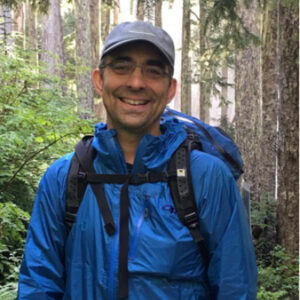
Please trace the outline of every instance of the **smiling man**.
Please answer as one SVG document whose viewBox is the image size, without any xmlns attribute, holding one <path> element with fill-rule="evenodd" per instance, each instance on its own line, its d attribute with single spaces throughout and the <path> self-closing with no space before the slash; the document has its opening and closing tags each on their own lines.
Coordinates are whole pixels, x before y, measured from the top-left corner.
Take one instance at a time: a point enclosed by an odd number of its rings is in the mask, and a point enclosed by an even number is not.
<svg viewBox="0 0 300 300">
<path fill-rule="evenodd" d="M 172 67 L 174 63 L 171 59 L 171 54 L 169 63 L 165 56 L 152 44 L 142 39 L 136 41 L 137 32 L 133 31 L 134 36 L 131 41 L 112 50 L 104 50 L 102 56 L 102 61 L 100 65 L 100 70 L 94 70 L 93 75 L 93 82 L 97 92 L 102 96 L 107 113 L 107 127 L 116 129 L 118 133 L 118 139 L 123 150 L 127 162 L 133 163 L 136 150 L 140 141 L 145 134 L 151 134 L 157 136 L 161 134 L 160 127 L 160 117 L 166 106 L 172 99 L 175 94 L 176 88 L 176 80 L 172 78 Z M 141 35 L 148 37 L 145 33 L 138 33 Z"/>
<path fill-rule="evenodd" d="M 48 299 L 101 300 L 125 299 L 136 300 L 198 300 L 202 299 L 251 300 L 256 298 L 256 272 L 255 257 L 248 223 L 234 178 L 225 165 L 215 157 L 197 150 L 191 151 L 190 168 L 194 195 L 200 227 L 208 257 L 208 264 L 200 252 L 199 245 L 194 241 L 188 228 L 182 224 L 176 212 L 168 183 L 156 174 L 167 176 L 168 165 L 172 156 L 188 136 L 184 126 L 173 118 L 162 120 L 161 116 L 166 106 L 172 99 L 176 90 L 176 81 L 173 77 L 174 61 L 174 47 L 172 39 L 165 31 L 146 22 L 138 21 L 118 24 L 105 41 L 99 68 L 93 71 L 92 78 L 96 90 L 102 97 L 107 113 L 107 124 L 97 123 L 94 137 L 90 145 L 95 156 L 88 156 L 86 147 L 85 157 L 91 158 L 91 169 L 99 174 L 76 172 L 77 177 L 88 182 L 77 213 L 71 210 L 71 227 L 66 227 L 69 221 L 68 200 L 74 189 L 77 198 L 77 182 L 71 186 L 70 174 L 74 167 L 73 161 L 80 151 L 64 156 L 48 168 L 39 185 L 27 237 L 24 256 L 20 271 L 18 300 Z M 96 184 L 95 174 L 103 179 L 102 184 Z"/>
</svg>

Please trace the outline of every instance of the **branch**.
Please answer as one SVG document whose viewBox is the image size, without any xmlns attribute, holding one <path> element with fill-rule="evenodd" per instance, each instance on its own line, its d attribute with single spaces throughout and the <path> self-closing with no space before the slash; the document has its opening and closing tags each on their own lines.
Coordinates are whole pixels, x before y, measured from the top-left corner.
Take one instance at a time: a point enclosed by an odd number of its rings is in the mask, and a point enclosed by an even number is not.
<svg viewBox="0 0 300 300">
<path fill-rule="evenodd" d="M 200 17 L 191 9 L 190 11 L 192 15 L 196 17 L 196 18 L 200 23 Z"/>
<path fill-rule="evenodd" d="M 26 164 L 36 156 L 50 147 L 59 141 L 66 137 L 70 135 L 71 135 L 75 134 L 73 132 L 62 136 L 44 147 L 31 155 L 25 159 L 25 160 L 21 165 L 16 171 L 10 179 L 4 186 L 0 191 L 0 193 L 2 193 L 6 191 L 9 186 L 15 179 L 19 172 L 24 168 Z"/>
</svg>

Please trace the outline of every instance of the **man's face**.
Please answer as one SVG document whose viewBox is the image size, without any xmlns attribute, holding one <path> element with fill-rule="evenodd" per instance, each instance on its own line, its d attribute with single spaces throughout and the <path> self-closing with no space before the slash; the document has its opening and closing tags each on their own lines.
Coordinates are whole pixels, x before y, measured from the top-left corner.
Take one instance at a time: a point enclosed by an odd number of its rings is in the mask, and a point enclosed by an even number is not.
<svg viewBox="0 0 300 300">
<path fill-rule="evenodd" d="M 138 66 L 129 74 L 118 74 L 108 65 L 104 70 L 102 78 L 96 69 L 93 74 L 93 83 L 98 93 L 103 97 L 103 101 L 107 112 L 107 120 L 108 128 L 115 128 L 119 133 L 124 132 L 133 133 L 139 135 L 149 133 L 156 136 L 160 134 L 160 117 L 166 106 L 172 99 L 176 90 L 176 79 L 170 80 L 167 75 L 160 78 L 150 78 L 142 73 L 142 69 Z M 134 42 L 119 48 L 107 56 L 105 60 L 106 64 L 117 61 L 128 61 L 133 62 L 139 65 L 163 65 L 163 71 L 169 71 L 165 65 L 164 67 L 162 54 L 152 45 L 144 42 Z"/>
</svg>

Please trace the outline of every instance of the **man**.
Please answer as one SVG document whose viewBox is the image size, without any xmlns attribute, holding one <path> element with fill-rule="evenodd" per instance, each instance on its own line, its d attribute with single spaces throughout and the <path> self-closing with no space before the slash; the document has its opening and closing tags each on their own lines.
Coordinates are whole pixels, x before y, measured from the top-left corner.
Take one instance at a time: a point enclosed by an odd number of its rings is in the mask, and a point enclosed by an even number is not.
<svg viewBox="0 0 300 300">
<path fill-rule="evenodd" d="M 192 238 L 189 231 L 180 221 L 177 214 L 163 207 L 174 207 L 167 182 L 148 183 L 128 186 L 129 203 L 125 209 L 129 209 L 128 226 L 122 222 L 122 184 L 104 184 L 105 193 L 116 227 L 114 234 L 107 234 L 93 191 L 88 184 L 71 231 L 68 236 L 64 221 L 65 213 L 66 181 L 72 154 L 58 160 L 47 170 L 40 183 L 30 223 L 19 280 L 19 299 L 98 299 L 117 299 L 121 298 L 161 300 L 192 299 L 256 299 L 256 272 L 255 257 L 248 224 L 234 179 L 222 162 L 208 154 L 194 150 L 191 154 L 191 172 L 201 229 L 210 258 L 206 269 L 197 245 Z M 130 23 L 123 23 L 115 27 L 105 42 L 99 70 L 94 70 L 92 78 L 96 90 L 102 97 L 107 113 L 107 125 L 98 123 L 92 144 L 98 153 L 93 164 L 98 174 L 143 174 L 149 171 L 165 171 L 171 156 L 187 136 L 183 126 L 174 120 L 160 121 L 161 114 L 176 92 L 176 80 L 172 78 L 174 63 L 174 45 L 168 33 L 145 22 L 138 21 Z M 128 227 L 128 237 L 122 240 L 121 236 Z"/>
</svg>

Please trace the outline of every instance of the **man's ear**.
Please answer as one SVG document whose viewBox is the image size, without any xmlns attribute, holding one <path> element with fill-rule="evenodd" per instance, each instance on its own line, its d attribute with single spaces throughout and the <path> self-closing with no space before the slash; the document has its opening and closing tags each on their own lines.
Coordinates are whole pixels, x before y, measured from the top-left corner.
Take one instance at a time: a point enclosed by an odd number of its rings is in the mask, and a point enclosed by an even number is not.
<svg viewBox="0 0 300 300">
<path fill-rule="evenodd" d="M 170 83 L 168 94 L 168 105 L 171 102 L 174 97 L 176 93 L 177 83 L 176 79 L 173 78 Z"/>
<path fill-rule="evenodd" d="M 92 75 L 92 81 L 96 91 L 101 97 L 102 95 L 102 89 L 103 81 L 101 77 L 99 69 L 94 69 Z"/>
</svg>

